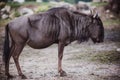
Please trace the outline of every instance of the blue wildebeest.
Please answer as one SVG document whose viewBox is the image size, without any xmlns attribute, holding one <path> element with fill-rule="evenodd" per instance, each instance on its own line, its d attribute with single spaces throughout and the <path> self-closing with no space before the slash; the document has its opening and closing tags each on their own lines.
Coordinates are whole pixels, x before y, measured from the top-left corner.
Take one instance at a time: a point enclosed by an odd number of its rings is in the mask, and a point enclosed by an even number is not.
<svg viewBox="0 0 120 80">
<path fill-rule="evenodd" d="M 76 11 L 71 11 L 67 9 L 63 8 L 53 8 L 41 14 L 35 14 L 27 17 L 23 16 L 9 22 L 5 28 L 5 33 L 4 52 L 3 57 L 5 64 L 5 73 L 8 77 L 12 77 L 9 73 L 9 62 L 12 55 L 18 71 L 19 76 L 23 77 L 21 78 L 26 78 L 24 74 L 22 72 L 18 61 L 19 57 L 20 54 L 26 44 L 27 44 L 31 47 L 36 49 L 40 49 L 45 48 L 55 43 L 59 44 L 58 45 L 58 71 L 60 74 L 60 76 L 62 76 L 66 75 L 66 73 L 62 68 L 62 63 L 63 53 L 64 47 L 71 43 L 71 42 L 76 40 L 80 42 L 87 41 L 90 37 L 94 43 L 98 42 L 103 42 L 104 36 L 104 30 L 103 25 L 101 20 L 98 16 L 97 14 L 93 15 L 88 15 L 80 13 Z"/>
</svg>

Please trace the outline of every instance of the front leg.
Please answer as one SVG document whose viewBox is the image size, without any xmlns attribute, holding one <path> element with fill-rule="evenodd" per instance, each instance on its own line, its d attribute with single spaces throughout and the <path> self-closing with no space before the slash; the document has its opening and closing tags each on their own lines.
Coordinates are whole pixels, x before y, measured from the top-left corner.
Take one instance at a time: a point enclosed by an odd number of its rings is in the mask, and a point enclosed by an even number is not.
<svg viewBox="0 0 120 80">
<path fill-rule="evenodd" d="M 65 71 L 63 71 L 62 66 L 62 61 L 64 48 L 65 44 L 63 42 L 59 42 L 58 47 L 58 73 L 60 73 L 61 78 L 62 76 L 66 76 L 67 75 Z"/>
</svg>

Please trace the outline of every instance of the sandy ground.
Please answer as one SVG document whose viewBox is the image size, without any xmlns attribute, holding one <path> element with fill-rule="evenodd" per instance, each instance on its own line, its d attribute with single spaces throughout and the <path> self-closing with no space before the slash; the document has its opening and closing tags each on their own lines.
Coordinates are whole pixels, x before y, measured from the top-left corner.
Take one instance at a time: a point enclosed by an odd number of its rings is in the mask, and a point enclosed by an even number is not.
<svg viewBox="0 0 120 80">
<path fill-rule="evenodd" d="M 120 80 L 120 53 L 119 51 L 115 51 L 120 47 L 120 36 L 118 28 L 117 30 L 106 30 L 105 37 L 105 42 L 103 43 L 97 44 L 93 44 L 91 41 L 82 43 L 83 44 L 79 44 L 75 42 L 65 47 L 63 61 L 63 69 L 67 72 L 67 76 L 63 77 L 59 77 L 58 73 L 57 72 L 57 59 L 58 61 L 57 54 L 57 50 L 58 48 L 56 44 L 53 45 L 47 48 L 39 50 L 37 48 L 36 50 L 31 48 L 28 46 L 25 47 L 20 57 L 20 64 L 23 72 L 27 77 L 28 79 L 26 80 Z M 14 77 L 14 78 L 10 80 L 21 80 L 17 73 L 16 67 L 12 58 L 11 57 L 10 66 L 10 72 Z M 0 80 L 6 80 L 6 78 L 4 74 L 4 65 L 3 65 L 1 60 L 2 56 L 2 45 L 0 48 L 1 49 L 0 52 Z M 1 40 L 0 45 L 4 44 L 3 43 L 4 31 L 2 31 L 3 28 L 0 28 L 1 29 Z"/>
</svg>

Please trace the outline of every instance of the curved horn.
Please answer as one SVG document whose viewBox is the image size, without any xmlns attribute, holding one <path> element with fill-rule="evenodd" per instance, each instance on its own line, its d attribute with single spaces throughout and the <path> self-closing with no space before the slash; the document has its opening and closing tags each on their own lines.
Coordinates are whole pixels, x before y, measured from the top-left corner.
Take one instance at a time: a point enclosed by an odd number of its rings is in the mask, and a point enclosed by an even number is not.
<svg viewBox="0 0 120 80">
<path fill-rule="evenodd" d="M 96 18 L 98 16 L 98 12 L 96 11 L 94 12 L 96 12 L 93 16 L 93 18 Z"/>
<path fill-rule="evenodd" d="M 91 15 L 93 15 L 93 10 L 91 8 L 90 11 Z"/>
</svg>

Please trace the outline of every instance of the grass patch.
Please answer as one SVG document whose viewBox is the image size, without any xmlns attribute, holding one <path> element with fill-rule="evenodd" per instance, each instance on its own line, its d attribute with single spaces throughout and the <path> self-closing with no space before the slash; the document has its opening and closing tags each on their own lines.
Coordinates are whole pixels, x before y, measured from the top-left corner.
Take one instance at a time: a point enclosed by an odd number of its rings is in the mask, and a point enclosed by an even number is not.
<svg viewBox="0 0 120 80">
<path fill-rule="evenodd" d="M 36 13 L 47 11 L 50 7 L 51 8 L 52 5 L 48 2 L 41 2 L 43 3 L 34 2 L 30 1 L 32 2 L 26 2 L 22 3 L 22 6 L 32 7 L 36 6 L 37 8 L 35 12 Z"/>
<path fill-rule="evenodd" d="M 120 53 L 116 51 L 98 51 L 100 52 L 94 51 L 95 52 L 87 53 L 74 53 L 76 54 L 66 60 L 78 60 L 89 61 L 92 62 L 90 61 L 94 62 L 98 62 L 106 64 L 111 63 L 120 63 Z"/>
<path fill-rule="evenodd" d="M 44 12 L 48 10 L 50 8 L 47 6 L 42 6 L 38 7 L 38 8 L 35 13 Z"/>
<path fill-rule="evenodd" d="M 11 19 L 0 19 L 0 27 L 2 27 L 6 25 L 10 20 Z"/>
<path fill-rule="evenodd" d="M 19 12 L 17 11 L 15 11 L 14 16 L 17 17 L 21 16 Z"/>
<path fill-rule="evenodd" d="M 84 53 L 76 52 L 78 53 L 73 53 L 71 54 L 76 54 L 66 60 L 85 60 L 83 61 L 87 60 L 90 60 L 91 56 L 92 56 L 91 53 L 82 52 Z"/>
<path fill-rule="evenodd" d="M 44 12 L 51 8 L 52 6 L 52 4 L 50 4 L 47 2 L 43 2 L 42 4 L 41 2 L 38 8 L 35 13 Z"/>
<path fill-rule="evenodd" d="M 23 3 L 20 5 L 25 6 L 33 5 L 38 6 L 40 5 L 40 3 L 31 1 L 27 2 L 29 1 Z"/>
<path fill-rule="evenodd" d="M 98 61 L 102 63 L 120 63 L 120 53 L 116 51 L 103 51 L 105 52 L 100 52 L 95 55 L 92 56 L 90 60 L 93 61 Z"/>
<path fill-rule="evenodd" d="M 94 6 L 99 7 L 108 5 L 108 3 L 106 2 L 93 2 L 92 1 L 91 6 Z"/>
<path fill-rule="evenodd" d="M 120 19 L 116 18 L 118 19 L 110 19 L 103 21 L 103 24 L 106 26 L 116 25 L 120 25 Z"/>
</svg>

